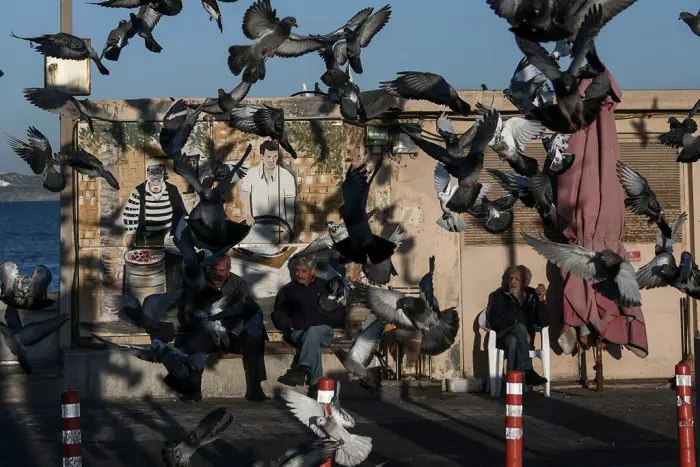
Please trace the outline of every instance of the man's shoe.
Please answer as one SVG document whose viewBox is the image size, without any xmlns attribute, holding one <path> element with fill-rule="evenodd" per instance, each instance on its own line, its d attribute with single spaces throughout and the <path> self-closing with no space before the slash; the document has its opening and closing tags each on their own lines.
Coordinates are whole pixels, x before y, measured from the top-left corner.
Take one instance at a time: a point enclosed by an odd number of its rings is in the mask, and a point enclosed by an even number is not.
<svg viewBox="0 0 700 467">
<path fill-rule="evenodd" d="M 260 385 L 256 385 L 253 389 L 246 392 L 245 399 L 252 402 L 263 402 L 271 399 L 265 394 Z"/>
<path fill-rule="evenodd" d="M 256 391 L 251 394 L 247 394 L 245 395 L 245 399 L 251 402 L 263 402 L 271 399 L 269 398 L 271 397 L 267 396 L 262 390 L 260 392 Z"/>
<path fill-rule="evenodd" d="M 525 384 L 529 386 L 539 386 L 547 383 L 548 381 L 547 379 L 541 376 L 533 370 L 525 370 L 524 380 Z"/>
<path fill-rule="evenodd" d="M 278 378 L 278 382 L 285 385 L 290 386 L 300 386 L 304 385 L 305 379 L 305 374 L 297 370 L 288 369 L 286 373 Z"/>
</svg>

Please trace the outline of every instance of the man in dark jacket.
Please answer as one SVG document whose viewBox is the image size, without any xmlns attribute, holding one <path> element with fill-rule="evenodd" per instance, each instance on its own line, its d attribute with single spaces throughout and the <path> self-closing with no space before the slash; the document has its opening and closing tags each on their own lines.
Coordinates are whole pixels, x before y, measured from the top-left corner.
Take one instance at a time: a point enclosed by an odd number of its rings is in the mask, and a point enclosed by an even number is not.
<svg viewBox="0 0 700 467">
<path fill-rule="evenodd" d="M 269 399 L 262 389 L 261 382 L 267 380 L 264 358 L 264 349 L 268 336 L 263 323 L 262 311 L 252 298 L 244 280 L 231 272 L 231 260 L 229 255 L 222 255 L 211 259 L 207 267 L 207 277 L 210 285 L 220 291 L 222 296 L 228 295 L 232 297 L 229 307 L 236 307 L 237 313 L 222 320 L 223 327 L 227 328 L 232 347 L 226 351 L 240 353 L 242 357 L 247 389 L 245 396 L 248 401 L 261 402 Z M 188 351 L 201 351 L 214 352 L 216 345 L 207 333 L 193 336 L 184 336 L 189 342 L 176 342 L 176 346 L 194 347 Z M 191 323 L 191 317 L 180 314 L 179 319 L 185 330 Z M 189 400 L 201 400 L 201 391 L 185 398 Z M 202 371 L 198 375 L 200 389 Z"/>
<path fill-rule="evenodd" d="M 508 371 L 516 370 L 524 372 L 525 384 L 535 386 L 544 384 L 548 381 L 534 371 L 529 353 L 531 347 L 530 343 L 538 329 L 550 325 L 545 300 L 546 289 L 543 284 L 539 284 L 536 290 L 530 287 L 531 273 L 527 267 L 519 265 L 506 270 L 502 287 L 491 293 L 489 297 L 487 320 L 491 329 L 497 332 L 497 348 L 504 350 Z"/>
<path fill-rule="evenodd" d="M 323 375 L 321 355 L 321 347 L 331 347 L 334 327 L 342 326 L 345 321 L 345 308 L 341 306 L 329 312 L 323 311 L 319 304 L 319 297 L 329 293 L 327 281 L 316 277 L 316 257 L 312 254 L 294 260 L 293 270 L 295 280 L 284 286 L 278 292 L 272 317 L 275 327 L 283 333 L 284 340 L 298 348 L 298 358 L 297 371 L 292 369 L 278 381 L 285 384 L 302 385 L 306 376 L 309 383 L 309 392 L 312 392 Z"/>
</svg>

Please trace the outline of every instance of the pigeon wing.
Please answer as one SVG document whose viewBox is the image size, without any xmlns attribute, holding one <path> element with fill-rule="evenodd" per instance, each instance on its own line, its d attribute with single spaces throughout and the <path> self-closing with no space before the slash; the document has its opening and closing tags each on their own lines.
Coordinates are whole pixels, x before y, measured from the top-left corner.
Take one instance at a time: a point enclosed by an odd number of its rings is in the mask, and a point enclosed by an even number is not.
<svg viewBox="0 0 700 467">
<path fill-rule="evenodd" d="M 137 14 L 138 17 L 141 18 L 147 28 L 151 31 L 156 27 L 160 20 L 163 14 L 155 10 L 148 4 L 142 6 L 139 10 Z"/>
<path fill-rule="evenodd" d="M 619 270 L 615 278 L 615 282 L 617 285 L 623 299 L 631 303 L 641 303 L 641 296 L 634 268 L 628 261 L 623 261 L 620 264 Z"/>
<path fill-rule="evenodd" d="M 385 324 L 381 319 L 376 319 L 366 328 L 357 335 L 346 357 L 348 357 L 366 368 L 371 362 L 378 347 Z"/>
<path fill-rule="evenodd" d="M 436 128 L 439 133 L 445 133 L 454 135 L 456 133 L 453 125 L 451 121 L 447 116 L 446 112 L 443 112 L 436 121 Z"/>
<path fill-rule="evenodd" d="M 658 273 L 658 270 L 671 262 L 676 263 L 671 254 L 662 254 L 656 256 L 648 263 L 639 268 L 636 272 L 636 279 L 639 289 L 650 289 L 662 287 L 669 285 Z"/>
<path fill-rule="evenodd" d="M 26 324 L 17 334 L 17 336 L 24 346 L 31 346 L 39 342 L 57 330 L 71 318 L 68 314 L 61 315 L 51 318 L 45 320 Z"/>
<path fill-rule="evenodd" d="M 251 40 L 255 40 L 266 34 L 273 32 L 280 21 L 276 14 L 276 10 L 272 8 L 269 0 L 258 0 L 250 6 L 244 15 L 242 29 L 246 37 Z"/>
<path fill-rule="evenodd" d="M 654 192 L 649 185 L 646 179 L 640 174 L 622 162 L 617 161 L 617 170 L 618 178 L 626 194 L 625 204 L 630 207 L 635 214 L 646 215 L 651 211 L 661 212 L 661 208 Z"/>
<path fill-rule="evenodd" d="M 221 407 L 213 410 L 203 417 L 190 436 L 194 435 L 195 439 L 201 440 L 214 431 L 216 427 L 223 419 L 226 416 L 227 412 L 226 408 Z"/>
<path fill-rule="evenodd" d="M 593 280 L 596 276 L 595 251 L 576 245 L 557 244 L 546 240 L 537 239 L 523 233 L 523 239 L 536 251 L 550 262 L 577 277 L 580 277 L 586 280 Z"/>
<path fill-rule="evenodd" d="M 64 117 L 76 120 L 80 120 L 82 113 L 80 109 L 78 101 L 71 95 L 57 89 L 51 88 L 26 88 L 24 91 L 25 98 L 33 105 L 51 113 L 60 115 Z"/>
<path fill-rule="evenodd" d="M 407 297 L 402 293 L 397 291 L 359 284 L 357 287 L 360 292 L 366 296 L 365 300 L 371 310 L 378 318 L 401 327 L 409 329 L 414 329 L 413 324 L 403 311 L 397 309 L 397 303 L 399 299 Z"/>
<path fill-rule="evenodd" d="M 52 154 L 52 150 L 48 139 L 34 127 L 30 127 L 28 131 L 28 144 L 22 141 L 8 135 L 7 138 L 12 150 L 24 160 L 30 167 L 33 173 L 38 175 L 43 173 L 51 162 Z"/>
<path fill-rule="evenodd" d="M 323 418 L 325 415 L 322 405 L 315 400 L 285 387 L 282 389 L 281 396 L 294 416 L 312 430 L 318 437 L 325 438 L 325 433 L 311 422 L 314 417 Z"/>
<path fill-rule="evenodd" d="M 143 312 L 146 317 L 155 322 L 161 321 L 160 320 L 162 313 L 171 308 L 173 304 L 179 300 L 182 295 L 182 291 L 175 291 L 177 292 L 172 292 L 148 295 L 144 300 L 143 307 Z"/>
<path fill-rule="evenodd" d="M 360 27 L 358 34 L 358 39 L 359 45 L 363 48 L 367 47 L 373 38 L 388 22 L 391 16 L 391 5 L 386 5 L 368 18 Z"/>
<path fill-rule="evenodd" d="M 9 291 L 10 294 L 20 276 L 19 271 L 17 264 L 11 261 L 6 261 L 1 263 L 0 264 L 0 282 L 2 285 L 2 293 L 7 295 Z"/>
<path fill-rule="evenodd" d="M 554 82 L 560 78 L 562 73 L 557 62 L 540 44 L 518 36 L 516 36 L 516 42 L 521 51 L 528 58 L 529 62 L 543 73 L 549 80 Z"/>
<path fill-rule="evenodd" d="M 434 184 L 434 188 L 437 194 L 444 193 L 451 181 L 451 177 L 445 167 L 443 163 L 437 162 L 435 167 L 433 180 Z"/>
<path fill-rule="evenodd" d="M 516 116 L 508 119 L 504 124 L 502 134 L 511 147 L 514 147 L 520 151 L 524 151 L 525 145 L 530 143 L 543 135 L 547 127 L 537 120 L 528 119 Z"/>
<path fill-rule="evenodd" d="M 275 50 L 275 55 L 287 58 L 298 57 L 321 49 L 326 45 L 321 41 L 308 36 L 299 35 L 291 33 L 288 38 Z"/>
<path fill-rule="evenodd" d="M 38 265 L 34 270 L 31 277 L 31 286 L 32 296 L 36 298 L 40 295 L 44 294 L 47 290 L 52 280 L 52 275 L 50 271 L 44 265 Z"/>
</svg>

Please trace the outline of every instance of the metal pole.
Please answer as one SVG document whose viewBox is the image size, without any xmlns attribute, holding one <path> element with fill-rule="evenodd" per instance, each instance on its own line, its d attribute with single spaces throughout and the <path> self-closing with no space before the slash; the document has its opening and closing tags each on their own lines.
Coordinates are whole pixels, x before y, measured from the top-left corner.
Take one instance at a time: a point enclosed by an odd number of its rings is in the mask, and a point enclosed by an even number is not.
<svg viewBox="0 0 700 467">
<path fill-rule="evenodd" d="M 80 413 L 80 404 L 78 391 L 71 390 L 62 392 L 62 429 L 63 451 L 63 467 L 82 467 L 81 444 Z"/>
<path fill-rule="evenodd" d="M 331 378 L 321 378 L 318 383 L 317 388 L 317 401 L 325 405 L 329 415 L 331 414 L 331 403 L 335 394 L 335 380 Z M 318 467 L 331 467 L 333 463 L 333 459 L 328 459 Z"/>
<path fill-rule="evenodd" d="M 73 192 L 73 179 L 74 175 L 71 169 L 65 170 L 61 168 L 66 180 L 66 188 L 60 192 L 60 208 L 62 220 L 60 229 L 61 243 L 59 298 L 59 309 L 61 314 L 67 314 L 73 318 L 72 307 L 72 299 L 74 259 L 74 238 L 73 213 L 73 197 L 77 194 Z M 60 117 L 60 150 L 64 153 L 72 153 L 73 135 L 73 120 L 65 117 Z M 73 0 L 60 0 L 60 31 L 66 33 L 72 33 L 72 12 Z M 59 332 L 60 348 L 68 348 L 71 344 L 71 334 L 73 326 L 63 326 Z"/>
<path fill-rule="evenodd" d="M 506 398 L 506 467 L 522 467 L 523 429 L 523 420 L 522 416 L 523 410 L 523 373 L 518 371 L 507 371 Z"/>
<path fill-rule="evenodd" d="M 676 366 L 675 372 L 676 376 L 677 406 L 679 447 L 680 453 L 680 467 L 696 467 L 695 449 L 694 442 L 694 426 L 692 402 L 691 371 L 690 365 L 681 361 Z"/>
</svg>

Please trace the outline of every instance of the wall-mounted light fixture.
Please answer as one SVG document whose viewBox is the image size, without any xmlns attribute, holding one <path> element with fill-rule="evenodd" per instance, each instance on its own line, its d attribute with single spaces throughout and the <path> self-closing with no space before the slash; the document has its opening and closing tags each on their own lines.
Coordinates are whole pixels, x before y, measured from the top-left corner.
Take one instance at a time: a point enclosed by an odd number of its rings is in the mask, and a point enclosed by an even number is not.
<svg viewBox="0 0 700 467">
<path fill-rule="evenodd" d="M 387 127 L 382 125 L 366 125 L 366 137 L 365 144 L 368 148 L 370 153 L 374 155 L 382 154 L 389 150 L 390 142 L 389 132 Z"/>
<path fill-rule="evenodd" d="M 404 131 L 400 131 L 391 134 L 391 155 L 395 157 L 399 155 L 408 155 L 412 160 L 416 158 L 420 150 L 420 149 Z M 421 128 L 420 124 L 407 124 L 405 123 L 401 125 L 415 135 L 420 136 L 421 132 Z"/>
</svg>

